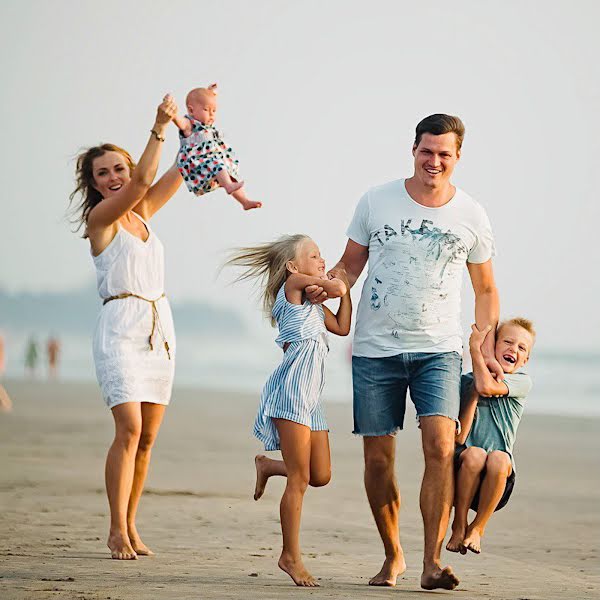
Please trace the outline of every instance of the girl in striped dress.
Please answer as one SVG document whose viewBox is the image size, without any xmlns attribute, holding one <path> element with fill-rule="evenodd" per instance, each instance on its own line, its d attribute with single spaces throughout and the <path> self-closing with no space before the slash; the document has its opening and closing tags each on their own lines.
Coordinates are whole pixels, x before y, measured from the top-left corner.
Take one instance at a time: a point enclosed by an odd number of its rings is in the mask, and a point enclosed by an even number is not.
<svg viewBox="0 0 600 600">
<path fill-rule="evenodd" d="M 283 460 L 274 460 L 261 455 L 255 458 L 257 477 L 254 499 L 258 500 L 263 494 L 268 478 L 274 475 L 287 476 L 287 483 L 280 506 L 283 547 L 278 564 L 298 586 L 314 587 L 319 585 L 303 565 L 299 543 L 300 518 L 304 493 L 308 485 L 318 487 L 328 484 L 331 474 L 328 429 L 320 399 L 324 381 L 324 360 L 328 351 L 327 331 L 343 336 L 348 335 L 351 323 L 350 287 L 344 272 L 340 271 L 337 277 L 329 279 L 325 274 L 325 263 L 315 242 L 306 235 L 282 236 L 274 242 L 238 250 L 226 264 L 246 267 L 239 279 L 261 278 L 264 283 L 263 302 L 265 311 L 280 330 L 276 342 L 284 351 L 283 360 L 269 378 L 263 390 L 253 434 L 263 442 L 266 450 L 281 450 Z M 342 298 L 336 315 L 325 306 L 310 303 L 304 296 L 305 287 L 318 284 L 330 298 Z"/>
</svg>

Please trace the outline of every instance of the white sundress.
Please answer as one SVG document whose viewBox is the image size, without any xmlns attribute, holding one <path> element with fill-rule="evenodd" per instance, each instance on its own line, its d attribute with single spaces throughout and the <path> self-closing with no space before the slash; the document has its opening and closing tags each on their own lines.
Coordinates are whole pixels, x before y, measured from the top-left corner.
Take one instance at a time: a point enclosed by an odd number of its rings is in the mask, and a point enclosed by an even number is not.
<svg viewBox="0 0 600 600">
<path fill-rule="evenodd" d="M 328 348 L 323 307 L 306 301 L 301 305 L 292 304 L 285 297 L 285 283 L 278 292 L 272 312 L 279 329 L 279 335 L 275 342 L 282 347 L 288 343 L 282 362 L 270 376 L 263 389 L 259 408 L 254 427 L 254 435 L 264 443 L 266 451 L 279 449 L 279 436 L 272 419 L 277 418 L 285 419 L 305 425 L 314 431 L 328 430 L 321 400 L 321 395 L 324 383 L 324 363 Z"/>
<path fill-rule="evenodd" d="M 172 316 L 169 303 L 164 294 L 164 249 L 162 244 L 144 220 L 136 214 L 148 229 L 148 237 L 145 242 L 120 226 L 113 240 L 98 256 L 93 257 L 97 273 L 97 285 L 100 297 L 105 301 L 98 317 L 93 338 L 93 355 L 97 377 L 105 403 L 110 408 L 126 402 L 146 402 L 167 405 L 170 400 L 174 373 L 175 351 L 175 336 Z M 112 297 L 133 294 L 143 298 L 129 297 L 106 300 Z"/>
</svg>

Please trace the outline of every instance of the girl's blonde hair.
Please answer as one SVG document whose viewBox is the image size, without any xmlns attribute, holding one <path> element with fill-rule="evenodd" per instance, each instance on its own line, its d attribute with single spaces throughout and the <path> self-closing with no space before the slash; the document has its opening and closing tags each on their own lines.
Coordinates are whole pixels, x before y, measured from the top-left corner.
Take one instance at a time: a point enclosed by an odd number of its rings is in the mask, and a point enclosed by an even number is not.
<svg viewBox="0 0 600 600">
<path fill-rule="evenodd" d="M 286 263 L 295 259 L 299 244 L 310 238 L 305 234 L 283 235 L 272 242 L 263 243 L 257 246 L 239 248 L 233 251 L 224 266 L 234 266 L 245 267 L 244 271 L 237 277 L 235 281 L 258 279 L 263 286 L 262 297 L 263 308 L 266 316 L 270 318 L 272 325 L 275 326 L 276 322 L 272 315 L 272 311 L 278 291 L 285 282 L 287 277 Z"/>
</svg>

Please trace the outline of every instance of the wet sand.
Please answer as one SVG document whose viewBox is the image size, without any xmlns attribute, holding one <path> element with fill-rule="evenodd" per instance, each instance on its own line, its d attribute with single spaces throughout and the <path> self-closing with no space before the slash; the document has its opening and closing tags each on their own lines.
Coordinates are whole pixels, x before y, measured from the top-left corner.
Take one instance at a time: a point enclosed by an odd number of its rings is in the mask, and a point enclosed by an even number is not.
<svg viewBox="0 0 600 600">
<path fill-rule="evenodd" d="M 303 596 L 331 599 L 396 597 L 409 600 L 439 593 L 455 597 L 518 600 L 586 599 L 599 597 L 600 547 L 600 419 L 565 418 L 524 415 L 516 450 L 518 476 L 513 496 L 508 506 L 491 519 L 480 556 L 443 553 L 445 564 L 451 564 L 462 582 L 455 592 L 425 592 L 418 587 L 422 554 L 422 525 L 417 503 L 423 465 L 418 431 L 409 414 L 398 442 L 397 469 L 402 493 L 401 534 L 409 568 L 394 589 L 368 588 L 367 582 L 381 567 L 383 553 L 362 486 L 362 452 L 360 440 L 351 435 L 351 405 L 326 404 L 331 433 L 333 480 L 326 488 L 308 490 L 305 503 L 302 542 L 308 569 L 320 580 L 321 588 L 298 590 L 276 564 L 280 548 L 278 504 L 285 481 L 272 479 L 261 501 L 251 499 L 254 486 L 253 458 L 260 447 L 250 434 L 257 398 L 220 392 L 177 389 L 155 446 L 147 488 L 139 509 L 138 528 L 144 540 L 157 554 L 134 561 L 112 561 L 106 547 L 108 516 L 103 480 L 104 458 L 112 437 L 112 420 L 94 385 L 8 381 L 3 382 L 14 403 L 13 412 L 0 414 L 0 599 L 91 599 L 282 599 Z"/>
</svg>

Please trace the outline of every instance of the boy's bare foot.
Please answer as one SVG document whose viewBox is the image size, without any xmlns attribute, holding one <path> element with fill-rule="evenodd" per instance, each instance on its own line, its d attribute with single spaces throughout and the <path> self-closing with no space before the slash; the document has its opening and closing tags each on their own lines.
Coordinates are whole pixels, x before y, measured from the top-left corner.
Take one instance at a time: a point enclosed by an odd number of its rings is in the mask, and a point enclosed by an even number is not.
<svg viewBox="0 0 600 600">
<path fill-rule="evenodd" d="M 227 194 L 231 194 L 237 191 L 243 187 L 244 183 L 244 181 L 234 181 L 228 184 L 222 184 L 222 188 L 223 187 Z"/>
<path fill-rule="evenodd" d="M 302 587 L 319 587 L 319 585 L 312 575 L 305 568 L 301 560 L 294 560 L 288 555 L 282 553 L 278 562 L 278 566 L 291 577 L 296 585 Z"/>
<path fill-rule="evenodd" d="M 148 548 L 142 541 L 134 525 L 129 527 L 128 531 L 128 535 L 132 546 L 134 550 L 138 555 L 145 556 L 153 556 L 155 553 Z"/>
<path fill-rule="evenodd" d="M 459 584 L 459 580 L 454 574 L 450 566 L 443 568 L 436 566 L 431 569 L 424 569 L 421 578 L 421 587 L 427 590 L 431 590 L 439 588 L 443 589 L 452 590 Z"/>
<path fill-rule="evenodd" d="M 399 556 L 391 558 L 386 558 L 379 573 L 369 580 L 369 586 L 384 586 L 391 587 L 396 585 L 397 577 L 403 574 L 406 569 L 406 564 L 402 553 Z"/>
<path fill-rule="evenodd" d="M 481 551 L 481 538 L 482 534 L 478 529 L 469 527 L 463 542 L 464 547 L 468 550 L 478 555 Z"/>
<path fill-rule="evenodd" d="M 260 208 L 262 207 L 262 203 L 260 202 L 248 200 L 240 200 L 240 204 L 241 204 L 244 210 L 250 210 L 256 208 Z"/>
<path fill-rule="evenodd" d="M 111 551 L 111 555 L 112 559 L 123 560 L 133 560 L 137 559 L 137 555 L 128 538 L 120 534 L 110 534 L 107 543 L 107 545 Z"/>
<path fill-rule="evenodd" d="M 452 534 L 446 546 L 446 550 L 457 553 L 466 554 L 466 549 L 463 543 L 463 540 L 465 536 L 465 531 L 455 531 L 453 530 Z"/>
<path fill-rule="evenodd" d="M 255 455 L 256 481 L 254 495 L 254 499 L 255 501 L 261 498 L 264 493 L 265 489 L 269 476 L 266 470 L 266 463 L 269 459 L 263 455 Z"/>
</svg>

